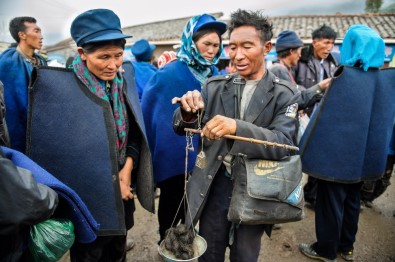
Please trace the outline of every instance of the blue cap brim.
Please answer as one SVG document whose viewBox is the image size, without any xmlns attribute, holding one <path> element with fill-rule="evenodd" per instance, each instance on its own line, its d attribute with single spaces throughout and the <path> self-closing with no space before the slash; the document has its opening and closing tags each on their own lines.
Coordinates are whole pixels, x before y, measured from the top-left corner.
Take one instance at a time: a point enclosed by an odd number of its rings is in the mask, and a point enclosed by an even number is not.
<svg viewBox="0 0 395 262">
<path fill-rule="evenodd" d="M 225 23 L 218 21 L 211 21 L 213 22 L 209 22 L 205 23 L 201 26 L 197 28 L 195 28 L 195 31 L 197 31 L 201 29 L 209 28 L 213 28 L 217 30 L 221 35 L 225 33 L 227 29 L 227 27 Z"/>
<path fill-rule="evenodd" d="M 105 41 L 116 40 L 121 39 L 134 37 L 132 35 L 128 35 L 120 33 L 110 33 L 108 34 L 107 34 L 90 39 L 85 42 L 84 43 L 84 44 L 89 43 Z"/>
</svg>

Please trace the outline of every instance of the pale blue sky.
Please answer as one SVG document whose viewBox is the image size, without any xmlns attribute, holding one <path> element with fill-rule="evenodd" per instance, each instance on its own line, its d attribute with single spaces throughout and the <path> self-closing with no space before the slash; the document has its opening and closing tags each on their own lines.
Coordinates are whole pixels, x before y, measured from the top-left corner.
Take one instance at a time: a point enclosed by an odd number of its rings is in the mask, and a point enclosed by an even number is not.
<svg viewBox="0 0 395 262">
<path fill-rule="evenodd" d="M 33 16 L 38 20 L 38 24 L 42 29 L 44 36 L 44 45 L 49 45 L 54 44 L 68 37 L 71 21 L 80 13 L 89 9 L 100 8 L 105 8 L 112 9 L 120 18 L 123 27 L 151 22 L 197 15 L 203 13 L 223 12 L 227 16 L 238 8 L 255 10 L 262 9 L 268 16 L 279 15 L 318 14 L 332 14 L 338 12 L 353 14 L 364 13 L 365 0 L 259 0 L 151 0 L 0 0 L 0 41 L 12 42 L 12 38 L 9 35 L 8 26 L 9 20 L 16 16 Z M 384 6 L 395 2 L 395 0 L 384 0 Z"/>
</svg>

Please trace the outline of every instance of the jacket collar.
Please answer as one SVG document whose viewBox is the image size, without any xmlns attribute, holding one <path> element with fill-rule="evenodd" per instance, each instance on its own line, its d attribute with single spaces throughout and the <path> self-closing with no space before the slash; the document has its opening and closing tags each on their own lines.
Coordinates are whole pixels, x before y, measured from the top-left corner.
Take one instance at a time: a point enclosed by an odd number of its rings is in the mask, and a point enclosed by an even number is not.
<svg viewBox="0 0 395 262">
<path fill-rule="evenodd" d="M 245 113 L 245 121 L 253 123 L 264 109 L 273 97 L 273 95 L 271 91 L 274 87 L 274 76 L 271 72 L 266 69 L 266 73 L 264 77 L 259 81 L 257 86 L 253 94 L 249 104 Z M 235 90 L 236 86 L 232 81 L 240 75 L 235 75 L 225 86 L 225 90 L 221 95 L 221 99 L 225 114 L 228 117 L 235 118 Z"/>
<path fill-rule="evenodd" d="M 311 56 L 313 56 L 314 49 L 312 45 L 310 43 L 310 45 L 303 48 L 301 53 L 300 62 L 306 63 L 310 60 Z M 330 53 L 327 59 L 327 60 L 331 62 L 336 65 L 337 67 L 339 63 L 340 62 L 336 60 L 334 56 Z"/>
</svg>

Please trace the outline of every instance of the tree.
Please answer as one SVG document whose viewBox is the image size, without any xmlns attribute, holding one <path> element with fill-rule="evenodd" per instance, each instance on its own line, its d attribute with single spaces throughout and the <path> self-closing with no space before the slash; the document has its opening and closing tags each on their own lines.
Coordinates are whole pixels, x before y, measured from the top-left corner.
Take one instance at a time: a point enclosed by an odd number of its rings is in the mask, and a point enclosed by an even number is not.
<svg viewBox="0 0 395 262">
<path fill-rule="evenodd" d="M 377 13 L 379 10 L 383 2 L 382 0 L 366 0 L 365 12 L 372 13 Z"/>
<path fill-rule="evenodd" d="M 394 13 L 395 11 L 395 3 L 393 4 L 391 4 L 383 8 L 381 8 L 379 12 L 382 13 Z"/>
</svg>

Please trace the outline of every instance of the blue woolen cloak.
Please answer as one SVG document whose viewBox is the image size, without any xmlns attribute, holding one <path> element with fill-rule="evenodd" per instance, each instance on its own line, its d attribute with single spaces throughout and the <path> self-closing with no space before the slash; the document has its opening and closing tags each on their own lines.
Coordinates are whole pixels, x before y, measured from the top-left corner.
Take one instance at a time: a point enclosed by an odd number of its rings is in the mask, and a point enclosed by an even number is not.
<svg viewBox="0 0 395 262">
<path fill-rule="evenodd" d="M 33 66 L 22 57 L 16 50 L 16 48 L 9 48 L 0 55 L 0 81 L 2 81 L 4 85 L 4 94 L 6 109 L 6 120 L 10 137 L 12 148 L 25 153 L 26 141 L 26 129 L 27 121 L 28 99 L 28 85 Z M 47 64 L 41 57 L 37 55 L 42 64 Z"/>
<path fill-rule="evenodd" d="M 394 101 L 395 91 L 393 80 L 395 76 L 395 68 L 380 69 L 372 69 L 366 72 L 359 68 L 343 66 L 337 70 L 332 81 L 318 107 L 312 116 L 300 143 L 300 151 L 302 162 L 302 170 L 309 175 L 323 180 L 344 183 L 357 183 L 361 181 L 373 181 L 379 179 L 384 173 L 390 141 L 393 130 L 395 115 L 395 105 Z"/>
<path fill-rule="evenodd" d="M 201 91 L 201 87 L 200 83 L 193 75 L 185 63 L 175 60 L 159 70 L 149 81 L 144 89 L 142 100 L 142 107 L 147 136 L 153 159 L 153 164 L 154 178 L 155 182 L 160 182 L 174 176 L 185 173 L 186 137 L 177 135 L 173 130 L 172 118 L 175 110 L 179 105 L 173 105 L 171 101 L 173 97 L 180 97 L 188 91 L 196 90 Z M 193 136 L 194 151 L 188 151 L 188 172 L 192 172 L 198 148 L 199 135 Z M 214 74 L 218 74 L 218 70 L 213 66 Z"/>
<path fill-rule="evenodd" d="M 142 95 L 144 88 L 149 80 L 155 73 L 158 69 L 151 64 L 147 62 L 142 62 L 132 61 L 133 67 L 134 67 L 135 75 L 136 86 L 138 94 L 139 99 L 141 102 Z"/>
</svg>

